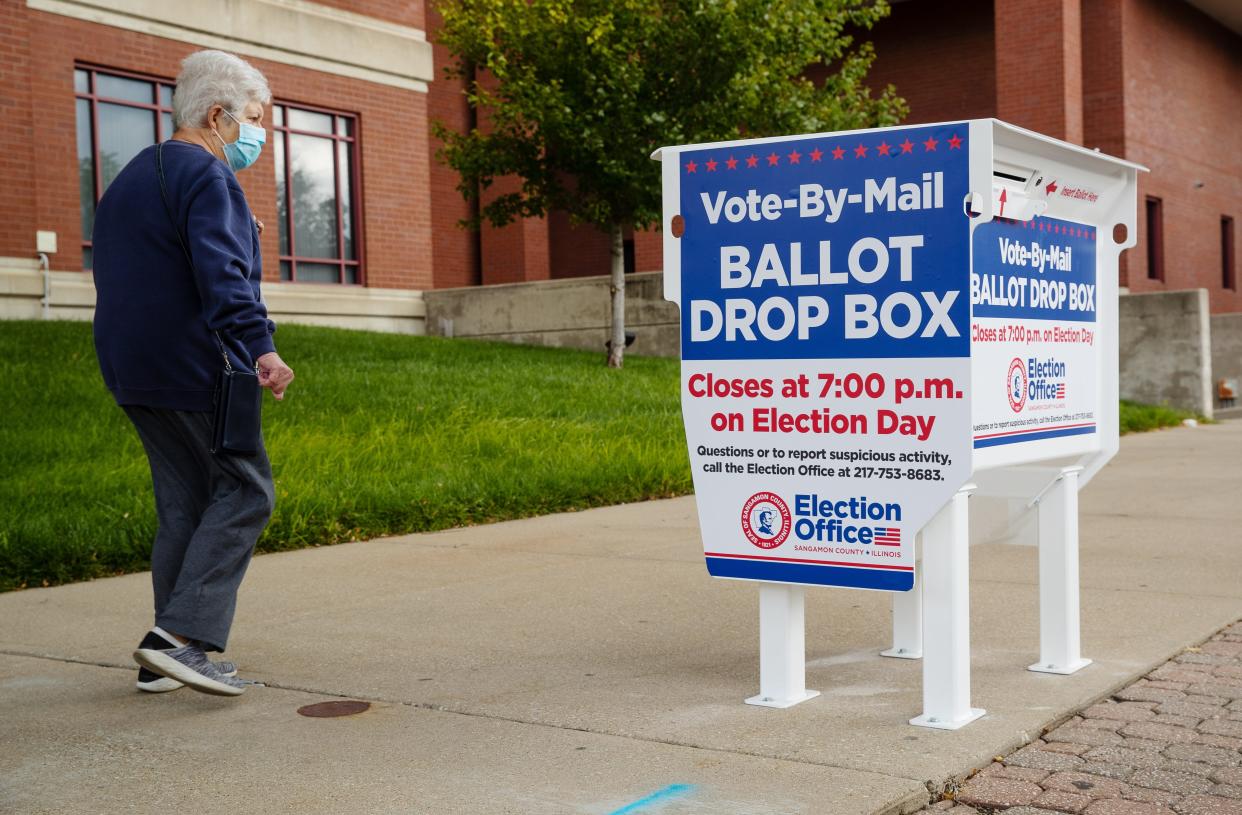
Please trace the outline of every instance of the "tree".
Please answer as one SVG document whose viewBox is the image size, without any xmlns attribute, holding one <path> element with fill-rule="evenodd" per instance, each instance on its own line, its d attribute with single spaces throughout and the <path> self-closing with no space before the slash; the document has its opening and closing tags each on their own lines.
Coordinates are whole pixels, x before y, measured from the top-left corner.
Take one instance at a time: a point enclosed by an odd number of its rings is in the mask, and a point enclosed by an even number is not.
<svg viewBox="0 0 1242 815">
<path fill-rule="evenodd" d="M 891 86 L 874 99 L 863 81 L 875 55 L 870 43 L 856 43 L 854 32 L 866 30 L 889 12 L 885 0 L 446 0 L 436 4 L 445 22 L 439 38 L 458 59 L 449 72 L 465 79 L 467 96 L 486 124 L 463 134 L 437 123 L 441 159 L 460 173 L 460 190 L 468 199 L 477 198 L 500 177 L 515 176 L 522 182 L 518 191 L 497 195 L 478 207 L 476 221 L 501 226 L 519 218 L 541 216 L 556 208 L 567 212 L 575 223 L 589 223 L 611 234 L 612 327 L 608 365 L 622 366 L 624 342 L 624 283 L 623 238 L 625 228 L 646 229 L 659 224 L 661 200 L 660 169 L 649 156 L 658 146 L 896 124 L 906 111 Z"/>
</svg>

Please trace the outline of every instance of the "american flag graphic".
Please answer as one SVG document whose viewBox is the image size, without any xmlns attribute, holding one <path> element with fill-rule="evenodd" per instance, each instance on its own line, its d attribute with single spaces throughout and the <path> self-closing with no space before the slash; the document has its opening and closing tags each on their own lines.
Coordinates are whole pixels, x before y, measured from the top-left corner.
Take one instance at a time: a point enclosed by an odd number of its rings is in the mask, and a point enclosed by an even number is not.
<svg viewBox="0 0 1242 815">
<path fill-rule="evenodd" d="M 900 528 L 894 527 L 876 527 L 872 529 L 874 533 L 873 540 L 873 544 L 881 546 L 900 546 L 901 542 L 900 532 Z"/>
<path fill-rule="evenodd" d="M 1058 383 L 1056 391 L 1056 399 L 1064 399 L 1066 395 L 1066 388 L 1064 383 Z"/>
</svg>

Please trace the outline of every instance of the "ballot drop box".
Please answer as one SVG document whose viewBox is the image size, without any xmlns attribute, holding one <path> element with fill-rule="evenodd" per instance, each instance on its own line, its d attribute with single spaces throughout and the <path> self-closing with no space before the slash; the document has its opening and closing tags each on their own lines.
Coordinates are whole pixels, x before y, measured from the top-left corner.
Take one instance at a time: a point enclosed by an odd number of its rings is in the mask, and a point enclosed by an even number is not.
<svg viewBox="0 0 1242 815">
<path fill-rule="evenodd" d="M 967 498 L 973 493 L 1005 499 L 1014 519 L 1036 515 L 1040 563 L 1041 651 L 1031 670 L 1070 674 L 1088 663 L 1079 653 L 1077 491 L 1116 453 L 1118 441 L 1118 254 L 1135 241 L 1136 165 L 991 119 L 662 148 L 665 294 L 681 311 L 681 400 L 707 569 L 715 577 L 757 582 L 760 594 L 760 692 L 747 703 L 784 708 L 818 695 L 805 687 L 804 592 L 806 585 L 893 592 L 893 643 L 884 656 L 924 659 L 924 710 L 910 723 L 953 730 L 984 713 L 970 706 Z"/>
</svg>

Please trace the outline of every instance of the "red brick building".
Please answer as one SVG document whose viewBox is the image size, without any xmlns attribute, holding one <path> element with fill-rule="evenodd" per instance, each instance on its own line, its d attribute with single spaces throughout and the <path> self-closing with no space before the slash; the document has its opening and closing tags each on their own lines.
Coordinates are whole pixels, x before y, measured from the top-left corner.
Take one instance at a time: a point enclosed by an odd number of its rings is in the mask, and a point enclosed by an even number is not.
<svg viewBox="0 0 1242 815">
<path fill-rule="evenodd" d="M 88 316 L 92 300 L 89 233 L 95 203 L 116 171 L 144 145 L 169 136 L 171 84 L 181 58 L 200 47 L 222 48 L 243 55 L 267 75 L 275 98 L 267 119 L 271 138 L 258 164 L 240 175 L 256 214 L 268 227 L 263 233 L 267 298 L 274 313 L 327 324 L 422 332 L 421 290 L 604 274 L 609 260 L 605 236 L 556 216 L 470 233 L 456 224 L 470 213 L 452 172 L 435 162 L 431 119 L 466 128 L 475 120 L 455 83 L 443 77 L 449 56 L 434 41 L 438 15 L 422 0 L 203 0 L 193 3 L 153 3 L 148 0 L 0 0 L 0 184 L 0 316 Z M 869 34 L 880 54 L 872 75 L 876 85 L 893 83 L 910 104 L 910 123 L 993 116 L 1147 165 L 1153 170 L 1141 180 L 1139 245 L 1125 260 L 1122 283 L 1134 291 L 1207 288 L 1214 312 L 1241 312 L 1234 249 L 1242 207 L 1242 4 L 1229 0 L 897 0 L 892 15 Z M 639 232 L 626 243 L 637 271 L 660 268 L 660 234 Z M 57 245 L 44 276 L 37 252 L 52 238 Z"/>
<path fill-rule="evenodd" d="M 1242 202 L 1242 3 L 1229 0 L 962 0 L 948 3 L 911 0 L 894 4 L 893 14 L 873 31 L 878 57 L 871 76 L 877 85 L 893 83 L 910 104 L 909 122 L 992 116 L 1145 165 L 1152 171 L 1139 177 L 1139 246 L 1122 256 L 1122 285 L 1135 292 L 1204 288 L 1209 292 L 1212 312 L 1242 312 L 1234 251 Z"/>
</svg>

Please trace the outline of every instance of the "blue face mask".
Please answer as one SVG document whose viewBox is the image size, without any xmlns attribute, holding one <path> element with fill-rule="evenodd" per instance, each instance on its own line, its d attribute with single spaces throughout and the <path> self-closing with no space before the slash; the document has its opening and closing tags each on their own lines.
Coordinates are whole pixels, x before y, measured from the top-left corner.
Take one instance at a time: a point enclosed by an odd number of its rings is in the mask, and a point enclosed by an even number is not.
<svg viewBox="0 0 1242 815">
<path fill-rule="evenodd" d="M 226 159 L 230 167 L 235 171 L 239 171 L 250 166 L 257 160 L 266 141 L 266 129 L 239 120 L 225 109 L 224 113 L 239 124 L 239 134 L 237 140 L 232 143 L 225 143 L 221 137 L 216 133 L 222 144 Z"/>
</svg>

